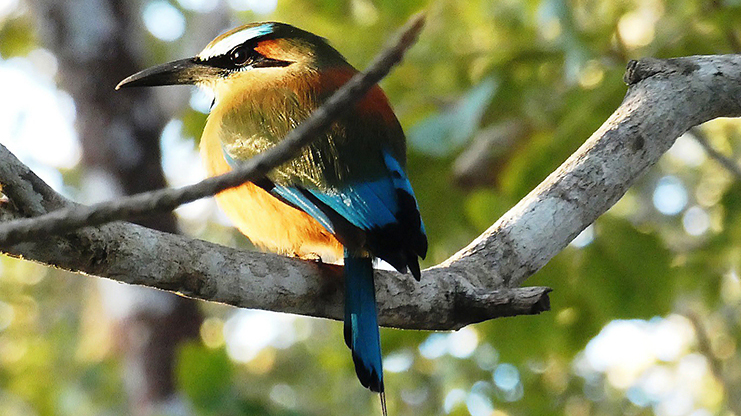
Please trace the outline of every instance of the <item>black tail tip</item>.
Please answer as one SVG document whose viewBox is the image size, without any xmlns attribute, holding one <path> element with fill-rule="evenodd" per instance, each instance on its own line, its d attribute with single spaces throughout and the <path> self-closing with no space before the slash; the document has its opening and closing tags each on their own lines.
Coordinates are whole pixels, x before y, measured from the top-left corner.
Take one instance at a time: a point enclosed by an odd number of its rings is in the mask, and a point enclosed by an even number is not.
<svg viewBox="0 0 741 416">
<path fill-rule="evenodd" d="M 410 260 L 408 264 L 408 268 L 413 277 L 418 281 L 422 280 L 421 279 L 421 272 L 419 264 L 417 259 L 415 258 Z"/>
<path fill-rule="evenodd" d="M 375 369 L 366 366 L 354 351 L 353 351 L 352 355 L 357 376 L 361 384 L 373 392 L 380 393 L 384 393 L 384 385 L 382 377 Z"/>
</svg>

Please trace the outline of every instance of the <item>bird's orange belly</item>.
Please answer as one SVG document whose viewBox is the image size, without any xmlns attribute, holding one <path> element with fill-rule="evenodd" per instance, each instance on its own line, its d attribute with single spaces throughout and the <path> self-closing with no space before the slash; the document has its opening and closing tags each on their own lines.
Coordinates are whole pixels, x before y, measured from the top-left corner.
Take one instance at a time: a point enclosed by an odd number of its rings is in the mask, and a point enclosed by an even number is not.
<svg viewBox="0 0 741 416">
<path fill-rule="evenodd" d="M 343 247 L 335 237 L 309 215 L 282 202 L 261 188 L 249 182 L 237 187 L 224 191 L 216 195 L 219 206 L 235 224 L 238 229 L 256 245 L 265 249 L 282 254 L 303 257 L 314 257 L 318 255 L 325 261 L 334 261 L 343 257 Z M 218 140 L 209 140 L 204 136 L 201 141 L 201 153 L 207 172 L 211 177 L 231 170 L 223 155 L 220 143 L 212 143 Z"/>
</svg>

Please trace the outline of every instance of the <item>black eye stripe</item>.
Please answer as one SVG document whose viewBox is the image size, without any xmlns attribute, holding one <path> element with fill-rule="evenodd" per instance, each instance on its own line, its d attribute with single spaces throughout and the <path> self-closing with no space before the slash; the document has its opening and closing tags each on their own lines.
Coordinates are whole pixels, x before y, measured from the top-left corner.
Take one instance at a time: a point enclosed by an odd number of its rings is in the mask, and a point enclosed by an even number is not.
<svg viewBox="0 0 741 416">
<path fill-rule="evenodd" d="M 228 73 L 233 71 L 237 71 L 244 67 L 249 66 L 255 68 L 278 67 L 284 67 L 289 65 L 293 62 L 267 58 L 254 50 L 255 44 L 250 42 L 235 47 L 226 54 L 214 56 L 200 62 L 200 63 L 223 69 Z"/>
<path fill-rule="evenodd" d="M 236 46 L 232 50 L 225 54 L 213 56 L 205 60 L 201 61 L 201 63 L 211 66 L 228 70 L 235 70 L 258 60 L 262 56 L 253 49 L 255 45 L 251 43 Z"/>
</svg>

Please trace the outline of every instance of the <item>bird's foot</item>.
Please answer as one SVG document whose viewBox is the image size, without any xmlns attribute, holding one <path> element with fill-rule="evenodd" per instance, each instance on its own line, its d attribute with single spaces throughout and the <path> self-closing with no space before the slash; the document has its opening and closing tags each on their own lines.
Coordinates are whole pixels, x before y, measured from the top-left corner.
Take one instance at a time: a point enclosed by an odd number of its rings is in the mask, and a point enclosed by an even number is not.
<svg viewBox="0 0 741 416">
<path fill-rule="evenodd" d="M 312 253 L 307 253 L 299 257 L 302 259 L 308 261 L 312 261 L 318 264 L 323 264 L 322 257 L 317 253 Z"/>
</svg>

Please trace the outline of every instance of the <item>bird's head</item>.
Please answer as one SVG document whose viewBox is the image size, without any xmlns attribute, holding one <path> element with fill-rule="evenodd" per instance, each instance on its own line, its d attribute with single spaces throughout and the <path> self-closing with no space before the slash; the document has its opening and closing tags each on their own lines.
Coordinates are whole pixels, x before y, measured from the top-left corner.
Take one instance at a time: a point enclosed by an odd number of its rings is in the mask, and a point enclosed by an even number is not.
<svg viewBox="0 0 741 416">
<path fill-rule="evenodd" d="M 138 72 L 121 81 L 116 88 L 181 84 L 194 84 L 212 89 L 218 97 L 221 87 L 230 88 L 258 83 L 268 84 L 278 82 L 287 76 L 300 74 L 307 71 L 320 71 L 322 67 L 345 63 L 344 58 L 322 38 L 287 24 L 272 22 L 250 24 L 233 29 L 219 36 L 212 41 L 196 56 L 163 64 Z"/>
</svg>

